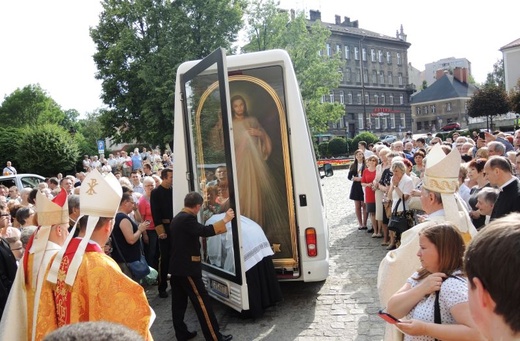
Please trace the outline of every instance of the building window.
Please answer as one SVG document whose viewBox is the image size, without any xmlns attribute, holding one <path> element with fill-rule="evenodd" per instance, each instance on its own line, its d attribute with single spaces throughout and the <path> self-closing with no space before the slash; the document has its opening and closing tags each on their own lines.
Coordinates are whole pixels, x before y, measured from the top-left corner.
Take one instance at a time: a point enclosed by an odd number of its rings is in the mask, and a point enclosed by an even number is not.
<svg viewBox="0 0 520 341">
<path fill-rule="evenodd" d="M 384 71 L 380 71 L 380 78 L 379 76 L 380 80 L 379 79 L 380 83 L 381 84 L 385 84 L 384 75 Z"/>
<path fill-rule="evenodd" d="M 320 57 L 323 56 L 323 52 L 324 51 L 320 50 L 319 49 L 318 54 Z"/>
<path fill-rule="evenodd" d="M 338 72 L 340 75 L 340 82 L 343 82 L 344 80 L 344 75 L 342 70 L 339 70 Z"/>
<path fill-rule="evenodd" d="M 448 102 L 446 108 L 447 106 L 447 112 L 451 112 L 452 108 L 451 107 L 451 102 Z"/>
<path fill-rule="evenodd" d="M 374 101 L 374 104 L 377 104 L 375 105 L 379 104 L 379 97 L 376 93 L 373 97 Z"/>
<path fill-rule="evenodd" d="M 381 63 L 383 62 L 383 52 L 380 50 L 378 50 L 378 62 Z"/>
<path fill-rule="evenodd" d="M 395 129 L 396 128 L 395 121 L 395 116 L 396 115 L 392 114 L 390 116 L 390 127 L 391 129 Z"/>
<path fill-rule="evenodd" d="M 388 126 L 387 117 L 383 117 L 381 118 L 382 124 L 382 129 L 385 130 L 389 127 Z"/>
<path fill-rule="evenodd" d="M 391 86 L 393 86 L 393 77 L 392 72 L 388 72 L 388 84 Z"/>
<path fill-rule="evenodd" d="M 394 105 L 394 102 L 393 95 L 389 95 L 389 103 L 390 105 Z"/>
<path fill-rule="evenodd" d="M 402 113 L 400 115 L 400 126 L 403 130 L 404 129 L 406 128 L 406 124 L 405 115 L 406 114 Z"/>
<path fill-rule="evenodd" d="M 385 105 L 386 103 L 385 104 L 386 101 L 385 96 L 383 93 L 381 96 L 381 105 Z"/>
<path fill-rule="evenodd" d="M 419 130 L 419 131 L 423 129 L 422 126 L 422 122 L 417 122 L 417 130 Z"/>
<path fill-rule="evenodd" d="M 362 98 L 360 93 L 358 93 L 357 96 L 357 102 L 358 104 L 362 104 Z"/>
<path fill-rule="evenodd" d="M 368 93 L 365 93 L 365 103 L 366 105 L 370 104 L 370 98 Z"/>
<path fill-rule="evenodd" d="M 330 58 L 331 54 L 331 47 L 330 43 L 327 43 L 326 46 L 327 56 L 329 56 Z"/>
<path fill-rule="evenodd" d="M 361 81 L 361 69 L 357 69 L 356 72 L 356 82 L 360 83 Z"/>
<path fill-rule="evenodd" d="M 371 61 L 374 62 L 376 61 L 376 58 L 375 49 L 371 49 Z"/>
<path fill-rule="evenodd" d="M 421 115 L 421 109 L 418 105 L 416 108 L 416 115 L 419 116 Z"/>
<path fill-rule="evenodd" d="M 401 94 L 399 100 L 400 105 L 403 105 L 404 103 L 404 95 Z"/>
<path fill-rule="evenodd" d="M 377 71 L 375 70 L 373 70 L 372 77 L 372 83 L 376 84 L 377 82 Z"/>
<path fill-rule="evenodd" d="M 322 103 L 326 102 L 326 97 L 324 94 L 321 99 L 321 103 Z"/>
<path fill-rule="evenodd" d="M 356 47 L 354 49 L 354 54 L 355 60 L 359 60 L 359 49 L 360 48 Z"/>
<path fill-rule="evenodd" d="M 375 129 L 379 130 L 380 128 L 381 130 L 380 120 L 380 119 L 381 118 L 377 117 L 374 119 L 375 123 Z"/>
<path fill-rule="evenodd" d="M 364 129 L 364 114 L 362 113 L 358 113 L 358 129 L 360 130 Z"/>
<path fill-rule="evenodd" d="M 347 68 L 346 71 L 346 80 L 347 82 L 351 82 L 351 72 L 350 68 Z"/>
<path fill-rule="evenodd" d="M 367 60 L 367 56 L 366 49 L 364 48 L 362 48 L 362 60 L 365 61 Z"/>
<path fill-rule="evenodd" d="M 348 59 L 346 60 L 350 59 L 350 50 L 348 45 L 345 45 L 344 47 L 345 55 L 345 59 Z"/>
<path fill-rule="evenodd" d="M 436 106 L 435 105 L 431 105 L 431 110 L 432 114 L 435 114 L 436 112 Z"/>
<path fill-rule="evenodd" d="M 338 44 L 336 44 L 336 54 L 342 55 L 341 54 L 341 46 Z"/>
<path fill-rule="evenodd" d="M 398 76 L 398 85 L 401 86 L 403 85 L 403 80 L 402 73 L 399 73 Z"/>
<path fill-rule="evenodd" d="M 401 58 L 401 54 L 399 53 L 397 53 L 396 56 L 397 60 L 397 64 L 400 65 L 402 64 Z"/>
<path fill-rule="evenodd" d="M 343 91 L 340 91 L 340 102 L 341 104 L 345 104 L 344 93 Z"/>
<path fill-rule="evenodd" d="M 388 64 L 391 64 L 391 54 L 388 50 L 386 53 L 386 59 Z"/>
<path fill-rule="evenodd" d="M 428 114 L 428 106 L 424 106 L 424 114 Z"/>
<path fill-rule="evenodd" d="M 347 98 L 348 104 L 352 104 L 353 102 L 353 96 L 351 92 L 350 91 L 347 95 Z"/>
<path fill-rule="evenodd" d="M 366 69 L 364 69 L 363 76 L 363 81 L 364 83 L 368 83 L 368 70 Z"/>
<path fill-rule="evenodd" d="M 334 103 L 335 101 L 334 94 L 335 93 L 331 91 L 329 95 L 330 101 L 330 103 Z"/>
</svg>

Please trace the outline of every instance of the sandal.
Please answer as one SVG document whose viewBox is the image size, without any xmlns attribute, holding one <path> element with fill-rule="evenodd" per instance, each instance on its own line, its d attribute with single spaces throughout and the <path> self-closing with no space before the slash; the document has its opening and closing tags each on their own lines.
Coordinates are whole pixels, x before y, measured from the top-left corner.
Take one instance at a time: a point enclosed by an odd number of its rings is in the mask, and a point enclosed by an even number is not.
<svg viewBox="0 0 520 341">
<path fill-rule="evenodd" d="M 358 227 L 358 230 L 367 230 L 367 227 L 365 226 L 360 226 L 362 227 Z"/>
<path fill-rule="evenodd" d="M 387 245 L 389 246 L 385 249 L 388 250 L 393 250 L 397 248 L 395 244 L 391 245 Z"/>
<path fill-rule="evenodd" d="M 389 244 L 389 242 L 383 242 L 382 241 L 381 246 L 388 246 Z"/>
</svg>

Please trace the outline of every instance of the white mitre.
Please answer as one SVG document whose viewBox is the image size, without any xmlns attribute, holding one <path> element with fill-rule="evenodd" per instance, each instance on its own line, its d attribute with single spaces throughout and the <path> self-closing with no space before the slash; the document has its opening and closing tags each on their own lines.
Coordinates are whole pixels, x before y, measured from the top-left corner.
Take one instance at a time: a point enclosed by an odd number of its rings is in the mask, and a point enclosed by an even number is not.
<svg viewBox="0 0 520 341">
<path fill-rule="evenodd" d="M 472 223 L 466 208 L 463 204 L 462 200 L 458 194 L 459 184 L 458 180 L 461 163 L 461 156 L 457 148 L 453 148 L 450 153 L 446 155 L 440 144 L 436 144 L 432 148 L 425 159 L 426 165 L 423 180 L 423 187 L 429 191 L 436 192 L 441 194 L 446 220 L 450 221 L 456 225 L 460 232 L 473 235 L 477 232 Z"/>
<path fill-rule="evenodd" d="M 104 176 L 97 170 L 95 169 L 87 174 L 81 185 L 80 194 L 80 216 L 77 221 L 87 214 L 88 217 L 85 235 L 81 241 L 72 259 L 66 275 L 65 284 L 73 286 L 77 272 L 82 261 L 85 250 L 100 217 L 113 218 L 116 214 L 119 207 L 122 194 L 122 188 L 116 177 L 111 172 Z M 77 227 L 76 225 L 69 235 L 63 247 L 57 255 L 52 265 L 47 279 L 52 283 L 56 283 L 59 269 L 64 254 Z"/>
<path fill-rule="evenodd" d="M 37 220 L 39 226 L 32 245 L 28 253 L 33 254 L 33 265 L 31 270 L 33 274 L 32 279 L 33 288 L 36 288 L 36 282 L 40 268 L 47 245 L 51 229 L 53 225 L 67 224 L 68 228 L 69 217 L 68 212 L 68 203 L 66 191 L 60 191 L 56 197 L 51 200 L 45 195 L 38 191 L 36 195 L 36 200 L 35 209 Z"/>
</svg>

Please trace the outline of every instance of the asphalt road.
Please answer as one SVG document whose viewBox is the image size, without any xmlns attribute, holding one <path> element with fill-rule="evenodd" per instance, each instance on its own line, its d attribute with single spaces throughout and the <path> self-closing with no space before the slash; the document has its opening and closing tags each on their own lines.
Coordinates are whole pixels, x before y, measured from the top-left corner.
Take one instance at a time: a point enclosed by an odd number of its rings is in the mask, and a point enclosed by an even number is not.
<svg viewBox="0 0 520 341">
<path fill-rule="evenodd" d="M 374 239 L 364 231 L 358 231 L 353 202 L 348 199 L 351 183 L 347 178 L 347 170 L 337 170 L 333 177 L 322 179 L 327 208 L 327 215 L 330 232 L 330 275 L 326 281 L 313 283 L 285 282 L 281 283 L 284 301 L 267 311 L 263 317 L 255 320 L 243 319 L 233 310 L 214 300 L 213 305 L 223 333 L 233 335 L 235 340 L 271 340 L 275 341 L 296 340 L 338 340 L 377 341 L 382 339 L 384 330 L 384 321 L 377 316 L 377 312 L 380 308 L 376 289 L 377 271 L 380 261 L 387 252 L 381 245 L 381 239 Z M 157 297 L 157 287 L 148 287 L 147 292 L 150 303 L 157 315 L 151 330 L 154 339 L 160 341 L 175 340 L 171 317 L 170 298 L 164 299 Z M 185 318 L 190 330 L 197 330 L 199 334 L 194 340 L 204 340 L 195 314 L 190 304 Z"/>
</svg>

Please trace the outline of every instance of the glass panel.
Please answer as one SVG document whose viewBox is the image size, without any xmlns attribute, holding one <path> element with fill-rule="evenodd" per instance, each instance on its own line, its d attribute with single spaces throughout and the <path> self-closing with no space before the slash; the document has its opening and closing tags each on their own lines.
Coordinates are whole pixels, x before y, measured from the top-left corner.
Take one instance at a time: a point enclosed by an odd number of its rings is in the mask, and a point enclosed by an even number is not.
<svg viewBox="0 0 520 341">
<path fill-rule="evenodd" d="M 232 158 L 226 153 L 223 121 L 227 113 L 222 113 L 218 76 L 216 73 L 198 75 L 186 83 L 186 102 L 188 113 L 190 117 L 190 127 L 192 134 L 194 160 L 195 164 L 192 177 L 196 187 L 203 197 L 204 201 L 201 211 L 202 224 L 209 224 L 218 221 L 227 209 L 233 206 L 230 194 L 235 193 L 231 179 L 226 172 L 231 168 L 226 161 Z M 234 275 L 236 271 L 233 240 L 233 229 L 228 228 L 227 233 L 207 238 L 201 238 L 202 256 L 202 261 L 207 265 L 219 268 Z"/>
<path fill-rule="evenodd" d="M 225 129 L 223 125 L 223 116 L 220 109 L 220 95 L 216 75 L 204 75 L 196 78 L 190 83 L 192 96 L 188 102 L 189 108 L 198 108 L 192 112 L 194 137 L 194 147 L 197 163 L 196 183 L 199 184 L 206 200 L 202 212 L 203 222 L 219 221 L 220 216 L 236 198 L 242 217 L 247 217 L 260 225 L 274 252 L 274 262 L 294 265 L 297 259 L 296 236 L 296 227 L 289 157 L 283 71 L 280 66 L 245 70 L 227 77 L 229 82 L 231 123 L 234 145 L 235 169 L 237 182 L 231 187 L 232 176 L 228 173 L 231 167 L 226 162 L 230 156 L 225 147 Z M 211 237 L 203 241 L 204 261 L 231 273 L 235 271 L 233 255 L 234 236 L 228 232 L 227 234 Z M 244 254 L 247 267 L 248 257 Z M 246 228 L 242 223 L 243 234 Z"/>
</svg>

